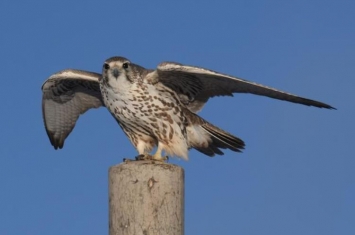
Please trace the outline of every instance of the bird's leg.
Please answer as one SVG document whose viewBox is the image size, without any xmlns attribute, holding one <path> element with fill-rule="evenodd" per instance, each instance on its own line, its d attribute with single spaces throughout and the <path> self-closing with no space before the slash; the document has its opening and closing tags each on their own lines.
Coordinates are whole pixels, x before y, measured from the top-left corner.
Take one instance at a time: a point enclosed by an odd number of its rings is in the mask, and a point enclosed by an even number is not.
<svg viewBox="0 0 355 235">
<path fill-rule="evenodd" d="M 168 160 L 168 158 L 167 156 L 163 157 L 162 154 L 163 147 L 162 144 L 161 145 L 159 141 L 156 153 L 153 155 L 151 155 L 144 151 L 139 151 L 139 155 L 135 158 L 137 161 L 142 160 L 151 160 L 160 161 L 164 161 Z"/>
<path fill-rule="evenodd" d="M 152 160 L 152 156 L 147 152 L 146 147 L 146 143 L 143 141 L 139 140 L 136 147 L 138 151 L 139 155 L 134 158 L 138 161 L 139 160 Z"/>
<path fill-rule="evenodd" d="M 159 141 L 158 144 L 157 150 L 155 154 L 151 156 L 152 158 L 152 160 L 160 161 L 164 161 L 168 160 L 168 156 L 163 157 L 162 154 L 162 152 L 163 148 L 161 143 Z"/>
</svg>

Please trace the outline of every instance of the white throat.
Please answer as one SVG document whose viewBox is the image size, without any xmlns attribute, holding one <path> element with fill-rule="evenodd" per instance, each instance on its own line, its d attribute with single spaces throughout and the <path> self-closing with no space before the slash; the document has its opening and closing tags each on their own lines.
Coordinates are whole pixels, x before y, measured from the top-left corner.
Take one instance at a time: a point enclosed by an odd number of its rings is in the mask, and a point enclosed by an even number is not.
<svg viewBox="0 0 355 235">
<path fill-rule="evenodd" d="M 131 89 L 132 84 L 128 79 L 124 73 L 122 73 L 116 78 L 110 74 L 108 76 L 108 85 L 109 85 L 108 89 L 112 89 L 113 92 L 116 93 L 124 94 L 125 93 Z"/>
</svg>

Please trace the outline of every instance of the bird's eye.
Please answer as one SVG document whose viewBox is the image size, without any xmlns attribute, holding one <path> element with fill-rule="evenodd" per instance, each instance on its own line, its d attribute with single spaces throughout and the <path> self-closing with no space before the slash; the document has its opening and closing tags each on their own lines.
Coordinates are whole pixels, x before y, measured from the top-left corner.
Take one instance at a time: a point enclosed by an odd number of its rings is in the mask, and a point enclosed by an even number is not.
<svg viewBox="0 0 355 235">
<path fill-rule="evenodd" d="M 128 68 L 128 63 L 126 62 L 127 63 L 123 63 L 123 68 L 126 69 Z"/>
<path fill-rule="evenodd" d="M 106 69 L 109 69 L 110 68 L 109 64 L 105 63 L 104 63 L 103 67 Z"/>
</svg>

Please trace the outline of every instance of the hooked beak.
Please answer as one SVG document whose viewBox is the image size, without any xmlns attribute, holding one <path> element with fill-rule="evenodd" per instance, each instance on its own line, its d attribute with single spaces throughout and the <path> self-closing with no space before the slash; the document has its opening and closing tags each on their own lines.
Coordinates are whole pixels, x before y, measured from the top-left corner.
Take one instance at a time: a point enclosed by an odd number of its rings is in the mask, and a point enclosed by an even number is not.
<svg viewBox="0 0 355 235">
<path fill-rule="evenodd" d="M 116 68 L 115 67 L 112 71 L 112 75 L 117 79 L 119 75 L 119 70 Z"/>
</svg>

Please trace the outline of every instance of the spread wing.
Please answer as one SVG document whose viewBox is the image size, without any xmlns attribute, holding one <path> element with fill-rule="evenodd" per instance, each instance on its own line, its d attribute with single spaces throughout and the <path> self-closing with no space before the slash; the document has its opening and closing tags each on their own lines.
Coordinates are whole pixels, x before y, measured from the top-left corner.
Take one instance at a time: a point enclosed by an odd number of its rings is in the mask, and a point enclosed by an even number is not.
<svg viewBox="0 0 355 235">
<path fill-rule="evenodd" d="M 42 110 L 45 127 L 51 143 L 55 149 L 62 148 L 66 138 L 73 129 L 80 114 L 84 113 L 89 109 L 104 106 L 101 95 L 99 83 L 99 79 L 101 75 L 96 73 L 69 69 L 71 70 L 64 70 L 54 74 L 46 80 L 42 87 L 43 96 L 42 99 Z"/>
<path fill-rule="evenodd" d="M 164 62 L 159 64 L 156 71 L 152 72 L 152 76 L 155 82 L 160 82 L 177 92 L 183 103 L 193 112 L 197 112 L 202 109 L 202 108 L 209 98 L 216 96 L 233 96 L 233 93 L 250 93 L 265 96 L 272 98 L 301 104 L 309 106 L 313 106 L 321 108 L 334 109 L 332 106 L 321 102 L 301 97 L 259 84 L 213 71 L 198 67 L 184 65 L 171 62 Z"/>
</svg>

